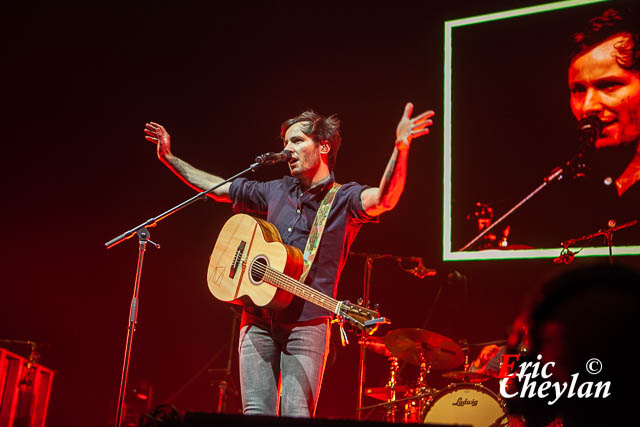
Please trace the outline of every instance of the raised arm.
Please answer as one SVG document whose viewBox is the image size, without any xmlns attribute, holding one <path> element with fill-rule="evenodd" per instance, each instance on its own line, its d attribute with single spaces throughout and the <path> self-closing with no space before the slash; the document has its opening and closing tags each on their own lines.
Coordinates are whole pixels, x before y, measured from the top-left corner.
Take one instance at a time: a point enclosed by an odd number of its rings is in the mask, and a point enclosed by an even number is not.
<svg viewBox="0 0 640 427">
<path fill-rule="evenodd" d="M 396 129 L 396 139 L 394 149 L 383 175 L 378 188 L 370 188 L 362 192 L 361 198 L 363 207 L 367 214 L 375 216 L 394 208 L 399 200 L 405 185 L 407 165 L 410 145 L 413 139 L 429 133 L 429 128 L 432 124 L 431 118 L 435 113 L 430 110 L 423 113 L 412 119 L 413 103 L 407 103 L 402 117 Z"/>
<path fill-rule="evenodd" d="M 219 177 L 198 169 L 186 162 L 171 153 L 170 136 L 163 126 L 154 122 L 150 122 L 145 125 L 146 139 L 156 144 L 158 158 L 183 181 L 192 188 L 198 191 L 208 190 L 224 180 Z M 206 195 L 217 201 L 230 203 L 229 193 L 230 183 L 228 183 Z"/>
</svg>

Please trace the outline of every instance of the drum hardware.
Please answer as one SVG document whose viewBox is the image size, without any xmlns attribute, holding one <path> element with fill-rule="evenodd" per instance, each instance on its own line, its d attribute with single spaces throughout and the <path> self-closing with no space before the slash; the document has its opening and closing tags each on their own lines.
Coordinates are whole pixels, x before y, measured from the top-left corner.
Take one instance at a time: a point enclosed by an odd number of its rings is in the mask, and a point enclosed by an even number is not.
<svg viewBox="0 0 640 427">
<path fill-rule="evenodd" d="M 383 392 L 385 396 L 388 396 L 385 417 L 385 421 L 390 422 L 396 422 L 396 415 L 398 410 L 402 410 L 402 421 L 405 423 L 419 423 L 421 419 L 429 399 L 434 390 L 430 389 L 427 384 L 427 375 L 431 370 L 431 363 L 427 361 L 422 351 L 420 351 L 417 356 L 419 360 L 419 375 L 414 388 L 409 388 L 406 386 L 399 386 L 396 379 L 399 370 L 398 357 L 394 356 L 389 356 L 390 366 L 390 378 L 388 383 Z M 381 354 L 390 354 L 389 350 L 380 339 L 375 339 L 371 341 L 376 347 L 376 351 Z M 397 399 L 397 394 L 404 392 L 404 405 L 400 404 L 401 400 Z M 373 392 L 366 393 L 370 396 Z"/>
<path fill-rule="evenodd" d="M 424 387 L 420 388 L 410 389 L 403 400 L 406 400 L 404 407 L 404 412 L 403 423 L 420 423 L 424 414 L 437 390 Z"/>
<path fill-rule="evenodd" d="M 358 413 L 377 408 L 384 408 L 384 418 L 385 422 L 451 424 L 459 423 L 471 425 L 503 427 L 509 425 L 510 420 L 503 400 L 493 392 L 479 383 L 491 378 L 490 375 L 460 370 L 452 371 L 453 368 L 463 369 L 469 366 L 469 344 L 464 341 L 457 343 L 446 337 L 431 331 L 415 328 L 391 330 L 383 337 L 364 337 L 360 343 L 367 349 L 389 358 L 389 380 L 385 386 L 367 388 L 364 394 L 371 398 L 385 401 L 373 405 L 357 408 Z M 400 361 L 419 366 L 419 374 L 414 386 L 400 385 L 397 381 Z M 442 389 L 429 388 L 427 378 L 432 369 L 449 371 L 440 374 L 445 378 L 457 381 Z"/>
<path fill-rule="evenodd" d="M 469 349 L 468 345 L 464 345 L 462 349 L 464 353 L 464 364 L 463 371 L 468 371 L 469 369 L 470 364 L 469 359 Z"/>
<path fill-rule="evenodd" d="M 393 330 L 387 333 L 384 338 L 384 342 L 391 354 L 408 363 L 415 365 L 420 366 L 422 357 L 427 361 L 431 368 L 441 370 L 449 370 L 457 367 L 463 364 L 464 360 L 464 355 L 459 345 L 449 338 L 431 331 L 417 328 L 405 328 Z"/>
<path fill-rule="evenodd" d="M 461 381 L 465 383 L 477 383 L 485 381 L 492 377 L 486 374 L 467 371 L 452 371 L 441 374 L 443 378 L 456 380 Z"/>
<path fill-rule="evenodd" d="M 396 379 L 399 368 L 398 362 L 398 358 L 394 356 L 389 357 L 390 365 L 390 378 L 387 386 L 390 390 L 390 394 L 388 402 L 392 402 L 396 400 L 396 389 L 397 383 Z M 385 419 L 389 422 L 395 422 L 395 406 L 386 406 L 386 412 Z"/>
<path fill-rule="evenodd" d="M 488 375 L 472 372 L 469 371 L 470 365 L 469 356 L 470 346 L 466 339 L 462 339 L 458 341 L 464 354 L 464 362 L 462 370 L 445 372 L 441 374 L 442 378 L 451 379 L 464 382 L 465 383 L 475 383 L 484 381 L 490 378 Z"/>
<path fill-rule="evenodd" d="M 385 421 L 393 423 L 397 422 L 397 414 L 399 410 L 403 411 L 402 416 L 402 422 L 419 422 L 428 402 L 428 399 L 435 390 L 429 389 L 427 386 L 426 376 L 430 371 L 430 366 L 423 357 L 421 357 L 420 372 L 415 388 L 410 388 L 405 385 L 399 385 L 397 382 L 397 376 L 399 369 L 398 357 L 390 355 L 389 360 L 390 364 L 389 369 L 389 380 L 384 387 L 370 387 L 365 389 L 365 395 L 372 398 L 380 400 L 385 400 L 384 404 L 380 404 L 367 407 L 360 409 L 370 409 L 378 407 L 385 407 Z M 379 354 L 385 352 L 380 349 L 385 349 L 384 344 L 376 343 Z M 404 398 L 398 399 L 399 393 L 404 393 Z M 375 338 L 372 342 L 377 342 Z"/>
<path fill-rule="evenodd" d="M 417 383 L 417 387 L 420 388 L 426 387 L 426 376 L 429 372 L 430 374 L 431 367 L 431 363 L 427 364 L 426 360 L 423 355 L 422 353 L 419 354 L 420 362 L 419 377 Z"/>
<path fill-rule="evenodd" d="M 434 395 L 438 390 L 433 390 L 425 393 L 412 396 L 406 397 L 401 398 L 394 401 L 380 403 L 364 407 L 356 408 L 358 412 L 386 406 L 397 405 L 397 404 L 421 398 L 428 398 Z"/>
<path fill-rule="evenodd" d="M 359 344 L 363 344 L 367 350 L 369 350 L 386 357 L 392 357 L 390 352 L 385 345 L 383 337 L 373 336 L 362 337 L 359 341 Z"/>
<path fill-rule="evenodd" d="M 427 362 L 422 353 L 420 353 L 419 356 L 420 362 L 419 375 L 416 383 L 415 396 L 426 396 L 424 397 L 419 397 L 411 396 L 415 398 L 405 403 L 404 409 L 404 423 L 417 423 L 421 422 L 422 415 L 428 403 L 427 394 L 430 397 L 432 390 L 427 387 L 426 375 L 431 372 L 431 364 Z"/>
<path fill-rule="evenodd" d="M 365 388 L 365 395 L 373 399 L 382 401 L 389 402 L 393 400 L 393 394 L 404 393 L 409 390 L 408 386 L 404 385 L 397 385 L 394 390 L 390 388 L 386 384 L 385 386 L 373 387 L 369 387 Z"/>
<path fill-rule="evenodd" d="M 350 255 L 365 257 L 365 268 L 363 292 L 362 297 L 362 301 L 369 301 L 371 284 L 371 277 L 374 261 L 376 260 L 394 257 L 389 254 L 382 254 L 362 253 L 350 252 Z M 361 418 L 362 414 L 359 410 L 362 406 L 363 389 L 365 378 L 366 348 L 363 342 L 360 345 L 358 372 L 358 395 L 356 416 L 359 421 Z M 360 335 L 363 339 L 365 335 L 364 333 Z"/>
<path fill-rule="evenodd" d="M 373 398 L 381 399 L 386 397 L 386 403 L 364 407 L 359 407 L 358 411 L 380 407 L 385 407 L 385 422 L 396 422 L 398 409 L 403 411 L 402 421 L 406 423 L 419 423 L 432 397 L 436 390 L 428 387 L 427 376 L 433 369 L 451 369 L 462 364 L 465 358 L 460 346 L 450 339 L 437 333 L 422 329 L 414 328 L 408 328 L 389 331 L 383 338 L 375 337 L 363 337 L 361 341 L 363 347 L 385 356 L 389 357 L 390 363 L 389 381 L 386 387 L 382 388 L 369 389 L 365 394 Z M 398 363 L 399 359 L 419 367 L 419 375 L 414 388 L 398 385 L 396 380 L 399 369 Z M 404 392 L 404 397 L 398 400 L 398 393 Z"/>
<path fill-rule="evenodd" d="M 361 257 L 365 258 L 364 282 L 362 298 L 363 302 L 369 300 L 371 288 L 371 277 L 374 261 L 384 259 L 394 259 L 403 270 L 421 279 L 428 277 L 435 276 L 438 272 L 434 269 L 426 268 L 423 263 L 423 259 L 419 257 L 400 257 L 389 254 L 363 253 L 350 251 L 349 255 L 356 257 Z M 360 352 L 358 372 L 358 396 L 357 407 L 361 408 L 362 404 L 363 390 L 365 379 L 365 372 L 364 372 L 366 356 L 366 348 L 363 342 L 360 346 Z M 402 265 L 402 261 L 416 262 L 418 264 L 413 268 L 409 269 Z M 361 420 L 361 413 L 359 408 L 356 414 L 358 420 Z"/>
</svg>

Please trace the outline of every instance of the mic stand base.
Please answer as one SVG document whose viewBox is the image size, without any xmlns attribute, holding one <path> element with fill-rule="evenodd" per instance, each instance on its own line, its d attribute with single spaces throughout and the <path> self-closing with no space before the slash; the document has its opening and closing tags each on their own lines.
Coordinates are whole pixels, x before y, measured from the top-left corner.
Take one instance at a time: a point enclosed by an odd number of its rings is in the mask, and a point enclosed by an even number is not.
<svg viewBox="0 0 640 427">
<path fill-rule="evenodd" d="M 225 413 L 227 400 L 227 395 L 229 391 L 229 387 L 237 393 L 234 389 L 233 384 L 234 383 L 232 375 L 232 364 L 234 345 L 241 316 L 241 315 L 234 310 L 232 310 L 234 315 L 230 336 L 229 350 L 227 360 L 227 364 L 224 370 L 224 377 L 218 382 L 218 392 L 219 390 L 218 398 L 217 413 Z"/>
</svg>

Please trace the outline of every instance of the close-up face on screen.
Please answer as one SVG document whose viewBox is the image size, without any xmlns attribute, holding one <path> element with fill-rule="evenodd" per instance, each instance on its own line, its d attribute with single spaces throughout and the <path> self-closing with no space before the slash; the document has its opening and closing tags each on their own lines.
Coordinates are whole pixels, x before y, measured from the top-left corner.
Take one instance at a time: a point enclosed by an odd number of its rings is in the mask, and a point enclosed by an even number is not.
<svg viewBox="0 0 640 427">
<path fill-rule="evenodd" d="M 445 22 L 445 99 L 444 260 L 557 257 L 564 246 L 575 252 L 585 248 L 582 255 L 609 255 L 609 245 L 615 254 L 636 254 L 640 252 L 640 227 L 634 221 L 640 199 L 634 162 L 637 151 L 640 89 L 638 68 L 633 68 L 632 42 L 623 30 L 589 32 L 589 28 L 616 24 L 622 18 L 607 15 L 607 10 L 620 3 L 600 2 L 563 2 Z M 588 24 L 590 19 L 604 13 L 603 23 Z"/>
</svg>

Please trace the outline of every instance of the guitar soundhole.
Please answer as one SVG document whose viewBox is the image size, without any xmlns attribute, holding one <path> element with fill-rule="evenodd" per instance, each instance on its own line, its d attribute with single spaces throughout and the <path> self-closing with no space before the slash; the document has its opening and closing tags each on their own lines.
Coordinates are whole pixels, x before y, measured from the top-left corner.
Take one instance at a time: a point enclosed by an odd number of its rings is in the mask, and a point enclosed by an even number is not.
<svg viewBox="0 0 640 427">
<path fill-rule="evenodd" d="M 252 261 L 250 269 L 250 279 L 253 284 L 258 284 L 262 283 L 265 275 L 266 269 L 268 266 L 268 261 L 266 257 L 262 256 L 258 256 Z"/>
</svg>

